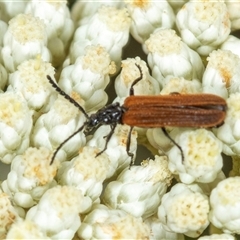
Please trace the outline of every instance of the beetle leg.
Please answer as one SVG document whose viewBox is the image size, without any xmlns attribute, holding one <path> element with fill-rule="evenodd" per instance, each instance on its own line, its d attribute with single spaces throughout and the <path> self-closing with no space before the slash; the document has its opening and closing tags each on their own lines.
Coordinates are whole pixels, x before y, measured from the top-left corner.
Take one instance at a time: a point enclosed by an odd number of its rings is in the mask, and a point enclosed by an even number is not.
<svg viewBox="0 0 240 240">
<path fill-rule="evenodd" d="M 100 155 L 105 151 L 106 151 L 108 143 L 112 136 L 116 127 L 117 123 L 114 123 L 110 125 L 111 129 L 108 135 L 104 136 L 104 138 L 106 138 L 105 146 L 103 150 L 97 153 L 95 157 L 98 157 Z"/>
<path fill-rule="evenodd" d="M 134 155 L 134 154 L 130 152 L 131 137 L 131 132 L 132 134 L 133 127 L 131 127 L 128 133 L 127 141 L 126 146 L 126 151 L 129 157 L 131 157 L 131 161 L 129 166 L 129 170 L 130 168 L 134 163 L 134 157 L 133 159 Z"/>
<path fill-rule="evenodd" d="M 180 145 L 177 144 L 174 139 L 172 139 L 170 135 L 168 133 L 164 127 L 161 128 L 165 136 L 179 149 L 181 153 L 182 161 L 183 163 L 184 161 L 184 156 L 182 148 L 181 149 Z"/>
<path fill-rule="evenodd" d="M 140 75 L 137 79 L 134 80 L 130 88 L 129 93 L 130 97 L 132 95 L 134 95 L 134 87 L 133 89 L 134 85 L 136 85 L 141 79 L 142 81 L 143 75 L 142 70 L 140 66 L 137 64 L 135 64 L 138 69 L 139 69 Z"/>
</svg>

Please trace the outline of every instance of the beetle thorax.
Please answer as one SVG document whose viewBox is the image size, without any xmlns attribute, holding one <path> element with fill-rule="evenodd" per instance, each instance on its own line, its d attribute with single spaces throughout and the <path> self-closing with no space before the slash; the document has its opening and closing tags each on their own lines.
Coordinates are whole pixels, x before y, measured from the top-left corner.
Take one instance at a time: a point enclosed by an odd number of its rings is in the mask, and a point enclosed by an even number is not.
<svg viewBox="0 0 240 240">
<path fill-rule="evenodd" d="M 102 125 L 111 125 L 119 123 L 121 123 L 122 116 L 125 111 L 126 111 L 124 107 L 122 106 L 117 102 L 112 104 L 111 104 L 99 110 L 95 113 L 89 116 L 89 118 L 86 124 L 86 130 L 89 131 Z"/>
</svg>

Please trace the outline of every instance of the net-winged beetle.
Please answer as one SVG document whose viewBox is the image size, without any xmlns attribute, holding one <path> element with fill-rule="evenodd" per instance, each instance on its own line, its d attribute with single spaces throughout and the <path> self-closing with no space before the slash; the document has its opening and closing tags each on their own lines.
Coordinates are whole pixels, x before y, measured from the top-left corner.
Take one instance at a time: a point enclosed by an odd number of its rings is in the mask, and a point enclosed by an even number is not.
<svg viewBox="0 0 240 240">
<path fill-rule="evenodd" d="M 174 127 L 197 127 L 206 128 L 220 126 L 224 121 L 226 114 L 226 101 L 222 98 L 216 95 L 210 94 L 177 94 L 150 96 L 134 96 L 134 86 L 144 77 L 140 66 L 136 64 L 136 65 L 140 72 L 140 76 L 134 80 L 130 88 L 129 95 L 124 102 L 122 106 L 117 102 L 108 105 L 100 109 L 95 113 L 88 115 L 84 109 L 73 99 L 67 94 L 59 88 L 48 74 L 47 78 L 56 91 L 72 103 L 85 115 L 86 119 L 85 123 L 58 146 L 53 155 L 50 164 L 52 164 L 58 152 L 62 146 L 78 133 L 84 129 L 88 132 L 97 128 L 102 125 L 109 125 L 111 129 L 107 136 L 104 149 L 97 154 L 96 157 L 103 153 L 107 148 L 108 143 L 112 136 L 117 125 L 118 124 L 126 124 L 131 127 L 128 135 L 126 147 L 127 154 L 131 157 L 131 166 L 133 163 L 133 153 L 130 152 L 131 134 L 133 127 L 154 128 L 162 128 L 163 133 L 177 146 L 181 153 L 182 161 L 184 158 L 183 151 L 179 145 L 170 137 L 165 128 L 169 126 Z"/>
</svg>

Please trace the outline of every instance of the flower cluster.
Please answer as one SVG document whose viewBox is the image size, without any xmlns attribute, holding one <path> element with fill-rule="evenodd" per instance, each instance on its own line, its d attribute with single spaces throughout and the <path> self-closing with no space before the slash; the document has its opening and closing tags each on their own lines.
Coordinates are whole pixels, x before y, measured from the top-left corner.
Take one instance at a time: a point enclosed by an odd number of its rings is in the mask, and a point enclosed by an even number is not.
<svg viewBox="0 0 240 240">
<path fill-rule="evenodd" d="M 235 239 L 240 233 L 240 126 L 240 39 L 231 32 L 240 30 L 240 2 L 228 0 L 141 1 L 137 0 L 105 1 L 77 1 L 70 7 L 66 1 L 26 0 L 12 1 L 0 1 L 1 14 L 0 22 L 0 169 L 7 164 L 10 168 L 6 178 L 0 178 L 0 239 L 178 239 L 188 237 L 202 239 Z M 108 102 L 123 104 L 126 98 L 133 93 L 142 97 L 175 94 L 192 94 L 210 93 L 222 97 L 227 103 L 226 117 L 223 124 L 214 128 L 181 128 L 171 125 L 163 131 L 157 123 L 155 128 L 142 128 L 130 126 L 115 122 L 111 125 L 97 125 L 97 129 L 84 128 L 98 110 L 103 110 Z M 141 156 L 142 149 L 145 157 Z"/>
</svg>

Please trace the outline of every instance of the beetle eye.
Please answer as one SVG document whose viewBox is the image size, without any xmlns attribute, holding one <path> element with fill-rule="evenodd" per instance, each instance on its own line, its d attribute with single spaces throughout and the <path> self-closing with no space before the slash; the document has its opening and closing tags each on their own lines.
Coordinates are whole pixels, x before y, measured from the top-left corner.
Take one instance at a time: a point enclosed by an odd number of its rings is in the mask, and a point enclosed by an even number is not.
<svg viewBox="0 0 240 240">
<path fill-rule="evenodd" d="M 97 119 L 93 119 L 92 124 L 92 126 L 94 126 L 98 125 L 99 121 Z"/>
<path fill-rule="evenodd" d="M 104 123 L 108 123 L 109 121 L 109 119 L 108 118 L 104 118 L 103 122 L 104 120 Z"/>
</svg>

